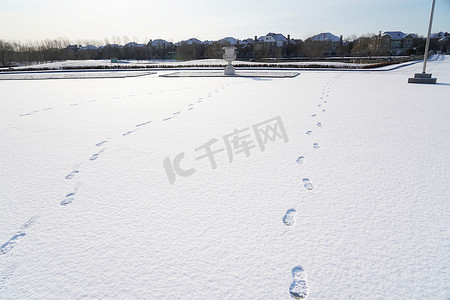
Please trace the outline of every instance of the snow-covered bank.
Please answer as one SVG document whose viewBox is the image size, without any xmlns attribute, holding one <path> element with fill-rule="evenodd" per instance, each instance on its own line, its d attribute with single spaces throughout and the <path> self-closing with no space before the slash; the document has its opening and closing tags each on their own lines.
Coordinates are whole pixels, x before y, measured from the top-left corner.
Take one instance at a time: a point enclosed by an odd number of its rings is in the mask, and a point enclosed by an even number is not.
<svg viewBox="0 0 450 300">
<path fill-rule="evenodd" d="M 226 67 L 226 62 L 221 59 L 201 59 L 203 60 L 179 61 L 172 60 L 172 61 L 151 60 L 145 61 L 119 61 L 119 63 L 111 63 L 110 60 L 79 60 L 61 61 L 36 64 L 28 66 L 14 67 L 13 70 L 50 70 L 84 68 L 109 68 L 113 67 L 120 68 L 170 68 L 193 67 Z M 373 64 L 335 62 L 331 61 L 281 62 L 266 62 L 236 61 L 232 63 L 238 67 L 279 67 L 281 68 L 286 67 L 309 68 L 307 67 L 326 68 L 344 68 L 357 69 L 371 66 Z"/>
<path fill-rule="evenodd" d="M 2 96 L 0 103 L 0 250 L 0 299 L 23 299 L 99 298 L 108 299 L 290 299 L 290 288 L 301 290 L 304 279 L 309 299 L 407 299 L 411 298 L 446 299 L 450 297 L 448 244 L 450 181 L 450 108 L 448 97 L 450 86 L 450 59 L 443 57 L 429 62 L 429 69 L 438 79 L 438 85 L 408 85 L 406 79 L 422 69 L 419 64 L 384 72 L 309 71 L 290 79 L 203 78 L 162 78 L 157 75 L 131 78 L 84 80 L 0 81 Z M 174 165 L 182 152 L 181 171 L 174 168 L 175 182 L 165 167 L 168 160 Z M 215 169 L 204 153 L 209 142 L 214 153 Z M 277 132 L 262 146 L 256 135 Z M 225 143 L 233 138 L 235 129 L 239 131 L 237 143 Z M 237 147 L 251 141 L 248 153 Z M 271 120 L 272 130 L 263 127 Z"/>
</svg>

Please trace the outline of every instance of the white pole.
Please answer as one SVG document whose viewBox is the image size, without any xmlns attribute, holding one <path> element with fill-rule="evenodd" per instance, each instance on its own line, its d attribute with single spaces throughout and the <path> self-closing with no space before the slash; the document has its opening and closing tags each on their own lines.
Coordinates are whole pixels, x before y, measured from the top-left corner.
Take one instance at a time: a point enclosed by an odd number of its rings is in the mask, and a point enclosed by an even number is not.
<svg viewBox="0 0 450 300">
<path fill-rule="evenodd" d="M 429 48 L 430 39 L 432 24 L 433 17 L 435 4 L 435 0 L 432 0 L 432 5 L 430 17 L 429 24 L 428 33 L 427 37 L 425 50 L 424 57 L 423 72 L 421 73 L 426 73 L 426 67 L 428 54 Z"/>
</svg>

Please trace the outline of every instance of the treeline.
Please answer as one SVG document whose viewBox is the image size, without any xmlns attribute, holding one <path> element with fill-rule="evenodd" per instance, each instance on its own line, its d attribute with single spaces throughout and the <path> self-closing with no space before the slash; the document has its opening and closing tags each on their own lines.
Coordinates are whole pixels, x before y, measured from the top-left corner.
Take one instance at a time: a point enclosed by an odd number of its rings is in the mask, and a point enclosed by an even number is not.
<svg viewBox="0 0 450 300">
<path fill-rule="evenodd" d="M 37 63 L 53 61 L 70 60 L 103 59 L 117 58 L 122 59 L 142 59 L 157 58 L 167 58 L 167 54 L 160 51 L 156 51 L 152 54 L 146 46 L 144 49 L 138 48 L 132 49 L 108 46 L 109 47 L 99 47 L 82 49 L 76 45 L 72 45 L 68 40 L 58 39 L 53 40 L 46 40 L 42 41 L 21 43 L 17 42 L 9 42 L 0 40 L 0 65 L 4 66 L 17 65 L 27 65 Z"/>
<path fill-rule="evenodd" d="M 81 43 L 91 47 L 80 47 L 81 42 L 74 44 L 64 39 L 56 39 L 32 42 L 11 42 L 0 40 L 0 66 L 26 65 L 45 62 L 67 60 L 108 59 L 116 58 L 121 60 L 132 59 L 142 60 L 153 59 L 167 59 L 186 60 L 212 58 L 222 58 L 223 54 L 222 48 L 231 44 L 221 41 L 209 43 L 181 43 L 177 45 L 165 41 L 157 43 L 150 41 L 146 44 L 139 44 L 129 43 L 124 46 L 109 43 L 101 47 L 99 42 L 91 41 L 85 41 Z M 383 55 L 372 50 L 370 46 L 371 39 L 367 37 L 354 37 L 333 45 L 326 42 L 313 41 L 309 39 L 304 41 L 292 39 L 280 45 L 258 42 L 236 44 L 237 59 L 256 60 L 263 60 L 269 58 L 282 58 L 303 57 L 315 59 L 327 56 L 360 56 Z M 423 38 L 417 38 L 414 49 L 409 49 L 406 55 L 423 52 L 425 42 Z"/>
</svg>

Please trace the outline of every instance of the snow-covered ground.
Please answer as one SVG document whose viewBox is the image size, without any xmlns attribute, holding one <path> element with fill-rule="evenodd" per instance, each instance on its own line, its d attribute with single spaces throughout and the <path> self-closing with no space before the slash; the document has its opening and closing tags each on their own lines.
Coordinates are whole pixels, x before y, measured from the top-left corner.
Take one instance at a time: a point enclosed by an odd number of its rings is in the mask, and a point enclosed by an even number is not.
<svg viewBox="0 0 450 300">
<path fill-rule="evenodd" d="M 0 80 L 32 80 L 55 79 L 83 79 L 106 78 L 120 78 L 131 77 L 144 76 L 155 73 L 150 71 L 128 70 L 125 71 L 121 70 L 83 70 L 85 71 L 73 70 L 55 71 L 36 71 L 14 72 L 10 72 L 0 73 Z"/>
<path fill-rule="evenodd" d="M 429 71 L 438 78 L 438 85 L 407 84 L 407 78 L 422 70 L 420 63 L 389 71 L 303 71 L 298 77 L 279 79 L 235 78 L 161 78 L 158 74 L 133 78 L 0 81 L 0 299 L 290 299 L 290 292 L 307 293 L 309 299 L 448 299 L 450 295 L 449 253 L 450 165 L 450 57 L 438 56 L 428 63 Z"/>
</svg>

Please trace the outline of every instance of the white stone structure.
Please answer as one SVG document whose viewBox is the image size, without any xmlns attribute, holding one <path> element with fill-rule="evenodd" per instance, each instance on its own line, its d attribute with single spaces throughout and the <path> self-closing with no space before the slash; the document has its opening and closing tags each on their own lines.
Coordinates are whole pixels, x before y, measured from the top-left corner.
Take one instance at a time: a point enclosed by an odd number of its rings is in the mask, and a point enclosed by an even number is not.
<svg viewBox="0 0 450 300">
<path fill-rule="evenodd" d="M 225 53 L 222 58 L 228 62 L 228 64 L 225 69 L 224 72 L 225 75 L 235 75 L 235 69 L 232 65 L 232 60 L 233 62 L 236 58 L 236 56 L 235 51 L 236 47 L 223 47 L 222 49 L 226 50 L 225 51 Z"/>
</svg>

